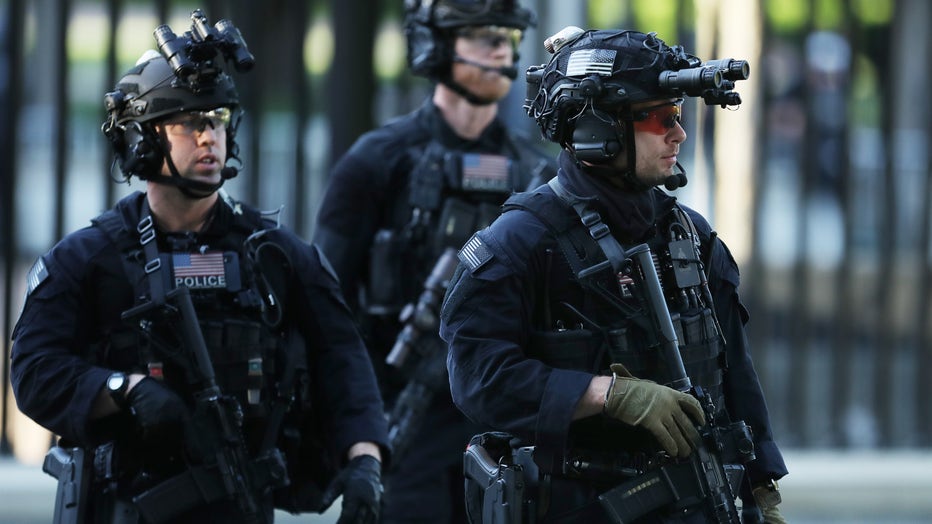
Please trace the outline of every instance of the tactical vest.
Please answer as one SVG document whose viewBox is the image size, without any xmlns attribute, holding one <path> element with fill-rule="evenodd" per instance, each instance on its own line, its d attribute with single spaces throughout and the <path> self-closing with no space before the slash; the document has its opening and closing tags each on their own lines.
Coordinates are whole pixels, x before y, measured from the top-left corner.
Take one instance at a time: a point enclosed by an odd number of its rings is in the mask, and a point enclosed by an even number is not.
<svg viewBox="0 0 932 524">
<path fill-rule="evenodd" d="M 656 340 L 639 292 L 631 278 L 606 264 L 606 255 L 594 237 L 610 233 L 598 214 L 592 211 L 582 218 L 557 196 L 548 192 L 537 191 L 513 196 L 504 204 L 504 212 L 515 209 L 525 209 L 543 223 L 556 239 L 557 249 L 548 251 L 547 272 L 544 288 L 536 291 L 539 298 L 533 317 L 534 331 L 528 343 L 528 354 L 555 367 L 606 374 L 610 363 L 623 363 L 634 376 L 666 384 L 665 367 L 658 357 Z M 717 321 L 706 281 L 708 264 L 700 254 L 712 250 L 706 246 L 686 213 L 675 204 L 673 210 L 659 221 L 656 235 L 648 241 L 675 330 L 684 366 L 692 384 L 701 386 L 713 401 L 719 413 L 724 414 L 722 376 L 726 367 L 723 336 Z"/>
<path fill-rule="evenodd" d="M 547 161 L 521 150 L 509 139 L 502 149 L 512 151 L 512 157 L 488 152 L 465 152 L 448 149 L 436 141 L 410 148 L 406 156 L 413 166 L 408 181 L 408 198 L 394 203 L 391 228 L 379 230 L 374 238 L 370 263 L 370 278 L 367 288 L 367 310 L 372 314 L 396 314 L 403 306 L 420 292 L 424 277 L 447 247 L 459 249 L 474 232 L 490 224 L 500 213 L 502 204 L 513 192 L 531 189 L 554 175 Z"/>
<path fill-rule="evenodd" d="M 250 235 L 269 226 L 255 210 L 245 208 L 235 214 L 230 230 L 216 245 L 203 246 L 176 240 L 174 249 L 159 248 L 156 263 L 149 262 L 139 233 L 127 230 L 123 218 L 113 209 L 94 220 L 94 225 L 102 229 L 118 247 L 127 277 L 133 286 L 137 305 L 152 300 L 153 286 L 161 286 L 165 292 L 183 284 L 189 288 L 205 343 L 215 371 L 217 384 L 224 395 L 235 397 L 243 411 L 244 436 L 251 447 L 258 448 L 264 436 L 266 420 L 274 400 L 280 396 L 276 388 L 286 358 L 283 332 L 276 326 L 283 313 L 278 302 L 287 300 L 279 290 L 274 312 L 263 299 L 271 293 L 244 244 Z M 138 372 L 163 381 L 176 391 L 185 392 L 189 387 L 185 382 L 185 371 L 167 355 L 177 348 L 165 347 L 162 337 L 147 337 L 127 325 L 127 329 L 112 333 L 104 358 L 114 368 Z"/>
</svg>

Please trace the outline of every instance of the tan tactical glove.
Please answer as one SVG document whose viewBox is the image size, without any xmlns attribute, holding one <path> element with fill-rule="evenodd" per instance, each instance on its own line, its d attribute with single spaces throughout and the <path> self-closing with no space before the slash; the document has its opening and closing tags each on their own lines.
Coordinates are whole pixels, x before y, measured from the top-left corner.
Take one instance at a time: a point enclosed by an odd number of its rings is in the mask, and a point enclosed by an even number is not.
<svg viewBox="0 0 932 524">
<path fill-rule="evenodd" d="M 651 432 L 665 451 L 672 456 L 686 457 L 691 453 L 699 439 L 696 424 L 705 424 L 705 417 L 699 402 L 692 396 L 655 383 L 651 381 L 634 378 L 621 364 L 612 364 L 613 380 L 606 397 L 603 410 L 605 414 L 628 424 L 645 428 Z"/>
<path fill-rule="evenodd" d="M 782 498 L 775 481 L 755 487 L 752 491 L 755 501 L 762 514 L 764 524 L 788 524 L 780 512 L 777 506 L 782 500 Z"/>
</svg>

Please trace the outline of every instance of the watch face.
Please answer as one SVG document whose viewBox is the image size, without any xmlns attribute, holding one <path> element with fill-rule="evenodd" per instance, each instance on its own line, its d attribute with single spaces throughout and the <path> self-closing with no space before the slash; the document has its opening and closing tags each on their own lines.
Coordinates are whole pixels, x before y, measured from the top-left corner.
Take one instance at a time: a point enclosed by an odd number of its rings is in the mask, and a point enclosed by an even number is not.
<svg viewBox="0 0 932 524">
<path fill-rule="evenodd" d="M 124 386 L 127 379 L 125 375 L 121 373 L 117 373 L 110 376 L 107 382 L 107 386 L 110 391 L 117 391 L 121 390 Z"/>
</svg>

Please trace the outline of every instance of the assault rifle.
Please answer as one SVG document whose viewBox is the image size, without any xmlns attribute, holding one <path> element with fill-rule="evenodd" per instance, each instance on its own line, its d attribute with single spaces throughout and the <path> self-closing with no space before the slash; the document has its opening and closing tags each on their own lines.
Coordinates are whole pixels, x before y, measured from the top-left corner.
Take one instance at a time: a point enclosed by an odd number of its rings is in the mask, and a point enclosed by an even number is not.
<svg viewBox="0 0 932 524">
<path fill-rule="evenodd" d="M 393 450 L 393 462 L 397 464 L 410 446 L 416 431 L 421 427 L 425 413 L 435 394 L 447 386 L 445 346 L 437 334 L 439 323 L 439 307 L 458 262 L 455 249 L 447 248 L 439 258 L 425 282 L 423 290 L 416 303 L 408 303 L 399 315 L 404 326 L 397 336 L 393 347 L 386 359 L 386 363 L 398 369 L 412 369 L 410 379 L 399 395 L 388 417 L 389 440 Z M 420 358 L 415 362 L 408 362 L 412 352 Z"/>
<path fill-rule="evenodd" d="M 716 423 L 716 411 L 711 399 L 699 386 L 693 386 L 686 372 L 679 350 L 676 334 L 649 248 L 646 244 L 641 244 L 625 252 L 627 272 L 640 290 L 655 334 L 660 361 L 667 366 L 668 379 L 667 386 L 692 395 L 701 403 L 707 423 L 698 429 L 701 439 L 695 451 L 687 459 L 660 458 L 642 474 L 630 479 L 600 495 L 600 502 L 615 523 L 628 523 L 650 512 L 663 508 L 678 510 L 700 506 L 708 522 L 737 524 L 741 522 L 735 503 L 736 493 L 744 472 L 743 464 L 755 458 L 750 428 L 742 420 L 722 426 Z"/>
<path fill-rule="evenodd" d="M 178 515 L 200 506 L 224 500 L 236 504 L 248 523 L 266 523 L 266 514 L 256 496 L 267 490 L 285 486 L 289 483 L 284 458 L 278 449 L 270 448 L 251 460 L 242 433 L 243 412 L 237 400 L 222 393 L 216 382 L 214 370 L 199 325 L 188 288 L 181 286 L 165 294 L 165 303 L 150 302 L 125 311 L 122 316 L 124 320 L 138 322 L 143 330 L 148 331 L 164 322 L 177 327 L 180 347 L 163 356 L 177 362 L 186 371 L 188 384 L 194 388 L 194 412 L 185 431 L 186 460 L 189 466 L 185 471 L 158 484 L 133 498 L 133 502 L 146 522 L 158 523 L 171 521 Z"/>
</svg>

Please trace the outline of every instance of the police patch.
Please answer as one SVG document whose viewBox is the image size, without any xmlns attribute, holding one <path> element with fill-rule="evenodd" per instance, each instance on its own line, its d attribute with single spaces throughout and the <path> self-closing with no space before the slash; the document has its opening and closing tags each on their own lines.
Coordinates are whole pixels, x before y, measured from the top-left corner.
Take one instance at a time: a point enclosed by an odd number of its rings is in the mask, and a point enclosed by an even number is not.
<svg viewBox="0 0 932 524">
<path fill-rule="evenodd" d="M 172 253 L 173 279 L 174 287 L 185 286 L 192 289 L 215 288 L 227 288 L 227 283 L 223 252 L 193 253 Z"/>
<path fill-rule="evenodd" d="M 27 297 L 44 281 L 49 277 L 49 273 L 42 257 L 39 257 L 36 261 L 27 274 L 27 288 L 25 296 Z"/>
<path fill-rule="evenodd" d="M 462 154 L 462 188 L 469 191 L 480 191 L 507 192 L 510 186 L 509 173 L 511 162 L 509 158 L 499 155 L 472 153 Z"/>
<path fill-rule="evenodd" d="M 458 260 L 469 268 L 470 272 L 474 272 L 494 257 L 492 253 L 482 241 L 478 234 L 474 234 L 458 253 Z"/>
</svg>

